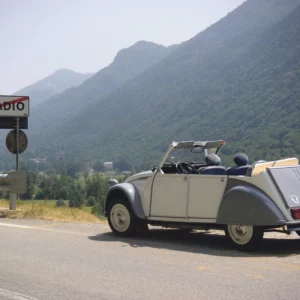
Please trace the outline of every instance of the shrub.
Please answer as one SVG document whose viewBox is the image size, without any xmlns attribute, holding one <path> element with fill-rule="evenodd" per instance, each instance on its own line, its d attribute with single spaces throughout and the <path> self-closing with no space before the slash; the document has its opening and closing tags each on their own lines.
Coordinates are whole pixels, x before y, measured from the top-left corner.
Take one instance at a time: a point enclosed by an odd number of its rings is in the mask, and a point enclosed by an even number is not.
<svg viewBox="0 0 300 300">
<path fill-rule="evenodd" d="M 95 197 L 91 196 L 89 196 L 87 200 L 87 206 L 94 206 L 96 203 Z"/>
<path fill-rule="evenodd" d="M 60 199 L 56 201 L 56 207 L 61 207 L 65 206 L 64 200 L 62 199 Z"/>
<path fill-rule="evenodd" d="M 69 207 L 74 208 L 80 208 L 83 206 L 86 195 L 84 190 L 78 184 L 74 186 L 73 185 L 70 195 Z"/>
<path fill-rule="evenodd" d="M 40 200 L 41 200 L 45 199 L 45 195 L 43 190 L 39 190 L 35 196 L 35 199 Z"/>
<path fill-rule="evenodd" d="M 94 205 L 91 210 L 91 213 L 97 216 L 99 216 L 104 215 L 104 211 L 102 206 L 98 203 Z"/>
<path fill-rule="evenodd" d="M 84 203 L 84 201 L 80 198 L 72 198 L 74 199 L 70 199 L 69 202 L 69 207 L 72 208 L 82 208 L 82 207 Z"/>
</svg>

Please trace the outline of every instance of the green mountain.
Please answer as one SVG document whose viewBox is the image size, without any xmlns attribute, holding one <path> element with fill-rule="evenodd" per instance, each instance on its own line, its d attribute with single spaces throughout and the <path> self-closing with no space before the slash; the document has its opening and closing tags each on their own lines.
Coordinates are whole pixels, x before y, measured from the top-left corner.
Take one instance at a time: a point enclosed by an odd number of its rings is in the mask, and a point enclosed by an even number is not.
<svg viewBox="0 0 300 300">
<path fill-rule="evenodd" d="M 69 89 L 48 99 L 44 104 L 39 106 L 32 110 L 30 121 L 30 136 L 44 136 L 49 132 L 54 130 L 67 121 L 83 111 L 88 104 L 96 101 L 114 91 L 127 81 L 141 74 L 146 70 L 158 62 L 174 50 L 177 46 L 166 47 L 149 42 L 144 41 L 140 41 L 129 47 L 118 52 L 113 62 L 108 66 L 102 69 L 93 76 L 84 82 L 79 86 Z"/>
<path fill-rule="evenodd" d="M 32 108 L 44 102 L 54 95 L 62 92 L 72 87 L 80 85 L 84 81 L 93 75 L 92 73 L 83 74 L 66 69 L 59 69 L 52 74 L 39 81 L 20 90 L 15 93 L 17 95 L 23 95 L 30 96 L 30 104 L 31 108 Z"/>
<path fill-rule="evenodd" d="M 37 150 L 50 154 L 57 149 L 63 150 L 72 159 L 89 161 L 98 159 L 112 161 L 125 160 L 133 166 L 140 166 L 145 163 L 150 164 L 159 158 L 173 140 L 206 139 L 224 138 L 228 143 L 223 152 L 226 163 L 231 164 L 232 154 L 238 151 L 245 151 L 250 157 L 252 161 L 258 158 L 267 159 L 296 155 L 300 154 L 299 133 L 300 89 L 300 0 L 248 0 L 227 16 L 192 39 L 182 44 L 164 59 L 113 92 L 87 106 L 72 119 L 36 138 Z"/>
</svg>

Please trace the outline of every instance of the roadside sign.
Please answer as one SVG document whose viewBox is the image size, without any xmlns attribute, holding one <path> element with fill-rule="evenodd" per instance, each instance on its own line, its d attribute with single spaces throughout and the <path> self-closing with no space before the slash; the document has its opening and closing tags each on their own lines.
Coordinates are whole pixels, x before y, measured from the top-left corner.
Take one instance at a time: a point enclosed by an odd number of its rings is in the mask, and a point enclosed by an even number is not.
<svg viewBox="0 0 300 300">
<path fill-rule="evenodd" d="M 26 175 L 25 171 L 11 171 L 6 174 L 0 174 L 0 190 L 6 190 L 11 192 L 12 193 L 25 193 L 27 189 L 26 176 Z M 16 209 L 15 207 L 14 210 Z"/>
<path fill-rule="evenodd" d="M 29 97 L 27 96 L 8 96 L 0 95 L 0 117 L 28 117 L 29 115 Z"/>
<path fill-rule="evenodd" d="M 13 130 L 9 132 L 6 138 L 6 146 L 9 151 L 14 154 L 17 154 L 17 130 Z M 26 149 L 28 144 L 28 140 L 26 134 L 21 130 L 19 130 L 19 149 L 18 153 L 20 154 L 24 152 Z"/>
<path fill-rule="evenodd" d="M 19 166 L 19 154 L 23 153 L 26 150 L 28 142 L 26 134 L 19 129 L 28 129 L 29 105 L 29 96 L 4 95 L 0 95 L 0 129 L 15 128 L 6 136 L 6 144 L 7 148 L 11 153 L 16 154 L 16 169 L 18 172 Z M 14 193 L 22 193 L 22 189 L 9 188 L 10 194 L 10 210 L 16 210 L 16 200 L 18 199 L 18 195 Z"/>
</svg>

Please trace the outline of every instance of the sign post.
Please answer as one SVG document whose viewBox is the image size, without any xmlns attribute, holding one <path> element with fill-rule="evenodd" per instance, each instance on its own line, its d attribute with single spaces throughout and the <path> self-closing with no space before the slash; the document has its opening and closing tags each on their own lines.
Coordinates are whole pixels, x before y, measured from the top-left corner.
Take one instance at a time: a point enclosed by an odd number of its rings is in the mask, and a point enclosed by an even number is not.
<svg viewBox="0 0 300 300">
<path fill-rule="evenodd" d="M 26 134 L 19 129 L 28 129 L 29 103 L 29 96 L 0 96 L 0 129 L 14 129 L 8 135 L 6 139 L 6 146 L 10 152 L 16 154 L 16 171 L 20 170 L 19 169 L 19 154 L 26 150 L 27 144 L 27 139 Z M 18 194 L 10 192 L 10 210 L 15 210 Z"/>
<path fill-rule="evenodd" d="M 16 156 L 16 169 L 18 172 L 19 168 L 19 117 L 17 117 L 16 120 L 16 147 L 17 151 Z M 10 193 L 10 210 L 16 210 L 17 200 L 18 202 L 19 196 L 19 195 L 14 193 Z"/>
<path fill-rule="evenodd" d="M 19 125 L 19 117 L 17 117 L 16 120 L 16 146 L 17 150 L 16 157 L 16 169 L 18 172 L 19 168 L 19 128 L 20 130 Z"/>
</svg>

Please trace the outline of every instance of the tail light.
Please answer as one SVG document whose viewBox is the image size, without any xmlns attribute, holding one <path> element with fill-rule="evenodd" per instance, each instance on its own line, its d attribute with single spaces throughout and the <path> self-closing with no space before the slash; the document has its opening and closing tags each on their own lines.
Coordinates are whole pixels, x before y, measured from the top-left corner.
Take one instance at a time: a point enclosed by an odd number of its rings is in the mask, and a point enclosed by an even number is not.
<svg viewBox="0 0 300 300">
<path fill-rule="evenodd" d="M 292 208 L 291 211 L 291 213 L 294 219 L 300 219 L 300 208 Z"/>
</svg>

